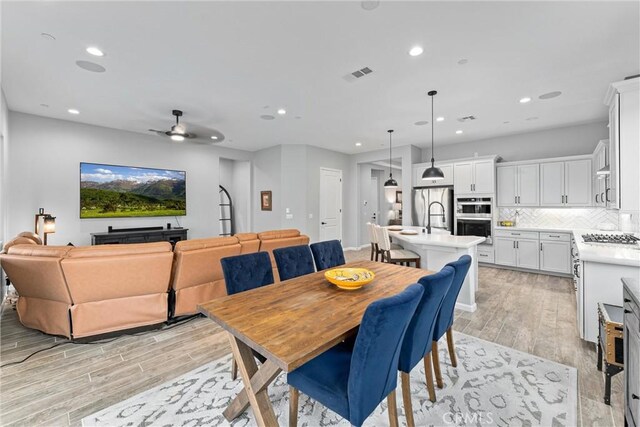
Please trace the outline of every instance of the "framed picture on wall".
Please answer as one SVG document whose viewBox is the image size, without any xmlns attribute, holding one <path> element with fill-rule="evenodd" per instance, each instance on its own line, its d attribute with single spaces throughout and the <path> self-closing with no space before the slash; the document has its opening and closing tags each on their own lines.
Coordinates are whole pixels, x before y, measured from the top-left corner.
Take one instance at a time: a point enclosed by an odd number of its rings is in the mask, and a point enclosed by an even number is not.
<svg viewBox="0 0 640 427">
<path fill-rule="evenodd" d="M 396 203 L 402 203 L 402 191 L 396 191 Z"/>
<path fill-rule="evenodd" d="M 266 211 L 272 211 L 272 191 L 261 191 L 261 210 Z"/>
</svg>

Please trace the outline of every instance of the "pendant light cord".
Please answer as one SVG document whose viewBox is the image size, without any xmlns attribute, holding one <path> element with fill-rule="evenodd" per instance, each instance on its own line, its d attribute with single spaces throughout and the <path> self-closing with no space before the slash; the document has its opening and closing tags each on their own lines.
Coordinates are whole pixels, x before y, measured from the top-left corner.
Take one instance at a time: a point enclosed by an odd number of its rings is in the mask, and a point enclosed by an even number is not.
<svg viewBox="0 0 640 427">
<path fill-rule="evenodd" d="M 392 134 L 393 130 L 388 130 L 390 139 L 390 153 L 389 172 L 389 177 L 392 178 Z"/>
<path fill-rule="evenodd" d="M 432 155 L 431 159 L 432 167 L 434 167 L 434 125 L 435 127 L 434 118 L 434 95 L 431 95 L 431 107 L 431 112 L 432 122 L 431 120 L 432 128 Z"/>
</svg>

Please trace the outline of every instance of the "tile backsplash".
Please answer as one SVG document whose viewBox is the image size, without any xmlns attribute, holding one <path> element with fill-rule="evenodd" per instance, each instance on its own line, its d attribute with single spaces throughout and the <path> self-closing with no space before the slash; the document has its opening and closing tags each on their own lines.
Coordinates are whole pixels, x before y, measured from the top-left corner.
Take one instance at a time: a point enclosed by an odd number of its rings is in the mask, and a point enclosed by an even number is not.
<svg viewBox="0 0 640 427">
<path fill-rule="evenodd" d="M 499 208 L 499 220 L 516 220 L 516 226 L 527 227 L 551 227 L 566 228 L 597 229 L 599 224 L 604 223 L 610 223 L 614 225 L 617 230 L 618 226 L 618 211 L 607 210 L 603 208 L 580 208 L 570 209 L 562 208 L 558 209 L 542 208 Z"/>
</svg>

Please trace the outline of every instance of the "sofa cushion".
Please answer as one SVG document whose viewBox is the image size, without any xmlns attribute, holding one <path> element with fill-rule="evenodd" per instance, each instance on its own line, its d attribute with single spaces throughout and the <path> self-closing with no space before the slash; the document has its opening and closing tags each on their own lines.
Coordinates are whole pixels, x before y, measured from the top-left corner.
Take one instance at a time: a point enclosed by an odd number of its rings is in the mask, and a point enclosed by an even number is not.
<svg viewBox="0 0 640 427">
<path fill-rule="evenodd" d="M 232 237 L 224 237 L 206 238 L 186 240 L 180 241 L 176 243 L 175 247 L 174 252 L 182 252 L 201 249 L 213 248 L 230 245 L 238 245 L 238 239 L 234 236 Z"/>
<path fill-rule="evenodd" d="M 67 255 L 68 258 L 87 258 L 109 256 L 138 255 L 143 254 L 147 254 L 167 252 L 171 252 L 171 244 L 168 242 L 155 242 L 153 243 L 127 244 L 123 245 L 117 244 L 77 247 L 71 248 Z"/>
<path fill-rule="evenodd" d="M 31 239 L 24 237 L 16 237 L 11 240 L 5 243 L 3 247 L 3 253 L 7 253 L 11 247 L 18 245 L 36 245 L 36 243 Z"/>
<path fill-rule="evenodd" d="M 282 230 L 274 230 L 258 233 L 258 238 L 263 241 L 268 240 L 280 239 L 297 237 L 301 234 L 299 230 L 295 229 L 284 229 Z"/>
<path fill-rule="evenodd" d="M 257 233 L 238 233 L 234 235 L 238 240 L 242 248 L 241 253 L 243 254 L 257 252 L 260 246 L 260 241 Z"/>
<path fill-rule="evenodd" d="M 24 238 L 16 238 L 19 239 L 26 239 L 29 243 L 23 243 L 10 246 L 7 252 L 10 255 L 12 255 L 42 257 L 47 257 L 62 258 L 66 256 L 71 249 L 71 247 L 65 246 L 46 246 L 37 244 L 31 240 Z"/>
</svg>

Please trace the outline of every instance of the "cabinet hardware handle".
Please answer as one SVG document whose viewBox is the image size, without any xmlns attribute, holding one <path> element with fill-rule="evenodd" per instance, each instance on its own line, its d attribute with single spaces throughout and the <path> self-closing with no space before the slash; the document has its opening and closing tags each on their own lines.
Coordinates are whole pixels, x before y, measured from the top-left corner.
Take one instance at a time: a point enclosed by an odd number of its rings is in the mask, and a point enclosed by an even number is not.
<svg viewBox="0 0 640 427">
<path fill-rule="evenodd" d="M 540 243 L 540 251 L 542 251 L 543 250 L 542 245 L 544 244 Z"/>
<path fill-rule="evenodd" d="M 624 313 L 627 314 L 632 313 L 632 311 L 630 310 L 624 309 Z"/>
<path fill-rule="evenodd" d="M 470 191 L 473 191 L 473 184 L 470 184 Z"/>
<path fill-rule="evenodd" d="M 598 196 L 599 198 L 599 194 L 596 194 L 595 199 L 596 203 L 599 203 Z"/>
<path fill-rule="evenodd" d="M 514 232 L 510 234 L 515 236 L 517 235 L 518 237 L 520 234 L 521 233 L 517 233 Z"/>
<path fill-rule="evenodd" d="M 560 237 L 559 235 L 549 235 L 549 237 L 557 238 L 561 238 Z"/>
<path fill-rule="evenodd" d="M 632 301 L 628 298 L 624 298 L 623 301 L 629 303 L 627 302 L 631 302 Z"/>
<path fill-rule="evenodd" d="M 610 202 L 611 200 L 609 198 L 609 194 L 610 188 L 607 188 L 605 192 L 606 202 Z"/>
<path fill-rule="evenodd" d="M 519 248 L 519 241 L 516 241 L 516 248 Z"/>
<path fill-rule="evenodd" d="M 517 204 L 517 196 L 514 196 L 514 204 Z"/>
<path fill-rule="evenodd" d="M 516 246 L 516 243 L 514 239 L 513 243 L 513 247 L 515 250 Z"/>
</svg>

